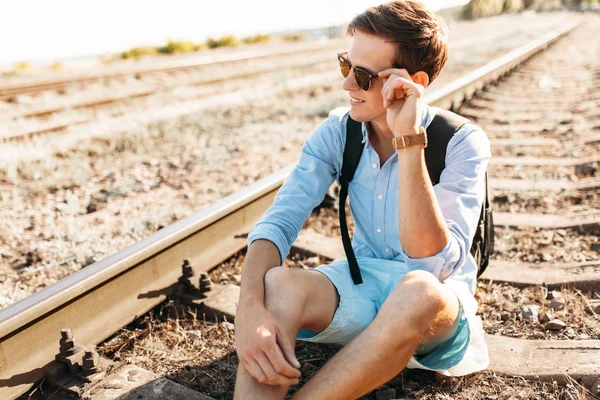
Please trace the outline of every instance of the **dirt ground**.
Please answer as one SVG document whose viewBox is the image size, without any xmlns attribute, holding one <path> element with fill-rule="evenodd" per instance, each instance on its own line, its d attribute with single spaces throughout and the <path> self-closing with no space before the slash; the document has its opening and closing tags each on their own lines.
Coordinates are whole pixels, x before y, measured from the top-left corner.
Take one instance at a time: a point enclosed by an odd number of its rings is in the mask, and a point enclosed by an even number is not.
<svg viewBox="0 0 600 400">
<path fill-rule="evenodd" d="M 563 215 L 569 213 L 576 213 L 594 210 L 600 202 L 600 193 L 596 191 L 587 191 L 573 192 L 567 191 L 559 192 L 550 197 L 547 193 L 537 191 L 529 191 L 525 193 L 520 193 L 500 194 L 493 197 L 493 203 L 494 209 L 501 212 L 524 213 L 536 213 L 558 215 Z"/>
<path fill-rule="evenodd" d="M 150 313 L 136 321 L 99 347 L 100 353 L 116 361 L 135 364 L 217 399 L 231 399 L 238 360 L 234 349 L 234 325 L 228 321 L 206 321 L 201 312 L 171 301 L 157 307 Z M 586 308 L 586 300 L 600 297 L 600 293 L 584 293 L 572 290 L 550 291 L 540 286 L 520 289 L 507 284 L 498 284 L 481 281 L 478 285 L 477 294 L 479 305 L 478 315 L 482 317 L 486 333 L 536 339 L 596 339 L 600 337 L 600 316 Z M 387 398 L 440 400 L 447 399 L 507 400 L 512 399 L 594 399 L 576 382 L 561 386 L 551 382 L 538 382 L 503 376 L 486 371 L 459 378 L 446 378 L 429 371 L 407 370 L 361 399 L 378 399 L 385 394 L 393 396 Z M 297 341 L 296 355 L 301 364 L 302 377 L 299 385 L 291 387 L 288 397 L 311 377 L 339 350 L 339 346 L 319 345 Z M 238 284 L 244 257 L 243 251 L 209 273 L 216 284 Z M 291 268 L 309 268 L 319 264 L 321 260 L 311 260 L 295 254 L 285 264 Z M 544 328 L 549 315 L 553 321 L 558 318 L 567 323 L 563 329 Z M 532 307 L 539 306 L 537 320 L 533 320 L 528 312 Z"/>
<path fill-rule="evenodd" d="M 223 96 L 202 101 L 176 103 L 171 96 L 194 97 L 191 92 L 174 92 L 151 101 L 119 105 L 120 117 L 111 117 L 106 110 L 97 112 L 93 123 L 76 127 L 62 134 L 39 138 L 25 144 L 0 146 L 0 308 L 11 304 L 86 266 L 137 242 L 164 226 L 189 215 L 220 198 L 295 161 L 303 141 L 333 108 L 347 103 L 346 94 L 339 90 L 341 80 L 333 57 L 329 65 L 308 71 L 309 77 L 287 69 L 267 80 L 254 79 L 249 87 L 239 80 L 215 90 L 224 91 Z M 524 44 L 566 21 L 572 15 L 563 13 L 506 16 L 450 25 L 451 37 L 451 53 L 449 65 L 428 90 L 433 90 L 515 47 Z M 63 92 L 0 104 L 0 121 L 13 121 L 11 115 L 79 99 L 83 95 L 96 96 L 128 90 L 141 90 L 153 85 L 165 86 L 183 77 L 177 74 L 138 80 L 133 79 L 81 88 L 74 86 Z M 43 125 L 79 117 L 70 111 L 34 123 Z M 158 121 L 154 118 L 170 106 L 178 116 Z M 212 68 L 213 75 L 232 73 Z"/>
<path fill-rule="evenodd" d="M 143 329 L 130 327 L 119 338 L 105 344 L 101 350 L 103 354 L 121 362 L 133 363 L 217 399 L 231 399 L 238 360 L 234 350 L 233 341 L 234 328 L 230 322 L 205 322 L 195 313 L 172 304 L 161 307 L 139 324 L 145 325 Z M 360 399 L 377 399 L 377 392 L 393 391 L 393 398 L 410 399 L 475 399 L 480 400 L 507 399 L 586 399 L 585 391 L 575 382 L 562 387 L 554 383 L 532 382 L 517 378 L 505 377 L 489 372 L 478 373 L 462 378 L 443 378 L 430 371 L 406 370 L 386 384 Z M 296 356 L 301 364 L 302 377 L 298 387 L 291 387 L 288 397 L 318 371 L 339 349 L 333 346 L 296 342 Z M 170 320 L 163 319 L 170 313 Z"/>
<path fill-rule="evenodd" d="M 1 226 L 2 263 L 6 265 L 1 299 L 5 305 L 121 248 L 221 197 L 289 163 L 294 157 L 307 132 L 343 99 L 333 85 L 321 85 L 281 93 L 240 106 L 225 107 L 117 135 L 100 136 L 58 152 L 51 158 L 40 158 L 27 165 L 22 163 L 0 171 L 3 205 L 12 206 Z M 218 399 L 231 399 L 237 362 L 234 346 L 234 325 L 229 321 L 207 321 L 201 311 L 170 300 L 140 318 L 99 346 L 100 353 L 118 362 L 135 364 Z M 540 340 L 557 339 L 585 340 L 600 338 L 600 321 L 596 309 L 589 306 L 590 301 L 600 298 L 599 294 L 564 289 L 550 292 L 539 286 L 520 289 L 511 285 L 479 281 L 477 293 L 480 315 L 487 333 Z M 362 399 L 446 399 L 589 399 L 594 398 L 574 380 L 563 386 L 502 376 L 486 371 L 459 378 L 442 378 L 431 372 L 409 369 Z M 496 227 L 496 259 L 537 263 L 599 260 L 598 229 L 512 229 Z M 581 197 L 579 204 L 571 192 L 559 194 L 548 201 L 523 197 L 497 200 L 502 206 L 519 210 L 534 206 L 552 213 L 555 207 L 593 206 L 596 196 Z M 340 348 L 333 346 L 315 345 L 299 342 L 295 351 L 302 366 L 302 384 L 319 370 Z M 209 273 L 213 282 L 240 284 L 243 252 Z M 337 237 L 339 229 L 336 212 L 329 208 L 322 208 L 306 223 L 322 233 Z M 292 255 L 285 265 L 294 268 L 312 268 L 326 260 Z M 534 167 L 511 168 L 522 177 L 537 173 Z M 573 168 L 562 168 L 551 172 L 575 177 Z M 233 165 L 242 174 L 228 174 L 223 165 Z M 505 149 L 504 155 L 515 155 L 518 149 Z M 483 123 L 496 124 L 495 118 Z M 290 395 L 299 388 L 291 387 Z M 269 142 L 271 147 L 258 144 Z"/>
</svg>

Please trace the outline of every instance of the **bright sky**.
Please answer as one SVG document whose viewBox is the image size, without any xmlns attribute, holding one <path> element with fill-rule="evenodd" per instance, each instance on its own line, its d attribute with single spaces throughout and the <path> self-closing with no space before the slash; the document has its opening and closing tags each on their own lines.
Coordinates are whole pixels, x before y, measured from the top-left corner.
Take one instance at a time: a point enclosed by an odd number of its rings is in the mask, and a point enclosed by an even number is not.
<svg viewBox="0 0 600 400">
<path fill-rule="evenodd" d="M 51 0 L 15 0 L 4 2 L 0 10 L 0 63 L 71 57 L 124 50 L 139 45 L 157 45 L 165 43 L 168 38 L 185 40 L 202 41 L 212 35 L 217 36 L 227 33 L 242 36 L 256 33 L 308 27 L 317 27 L 345 23 L 369 6 L 379 4 L 385 0 L 214 0 Z M 424 0 L 425 5 L 434 10 L 466 3 L 468 0 Z"/>
</svg>

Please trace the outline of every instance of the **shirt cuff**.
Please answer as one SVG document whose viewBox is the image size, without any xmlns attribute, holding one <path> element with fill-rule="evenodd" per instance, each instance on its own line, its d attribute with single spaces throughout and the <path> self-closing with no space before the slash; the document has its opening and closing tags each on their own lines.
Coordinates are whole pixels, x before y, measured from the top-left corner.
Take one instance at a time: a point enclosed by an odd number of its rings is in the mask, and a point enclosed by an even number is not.
<svg viewBox="0 0 600 400">
<path fill-rule="evenodd" d="M 283 265 L 289 251 L 286 238 L 280 230 L 271 228 L 268 224 L 263 223 L 256 226 L 251 231 L 248 236 L 248 248 L 254 240 L 261 239 L 265 239 L 270 241 L 277 247 L 280 254 L 281 260 L 281 265 Z"/>
<path fill-rule="evenodd" d="M 454 272 L 454 267 L 460 258 L 460 248 L 456 239 L 451 234 L 449 241 L 439 253 L 428 257 L 420 258 L 411 258 L 406 254 L 406 263 L 410 270 L 416 269 L 423 270 L 430 272 L 442 281 L 451 276 Z"/>
</svg>

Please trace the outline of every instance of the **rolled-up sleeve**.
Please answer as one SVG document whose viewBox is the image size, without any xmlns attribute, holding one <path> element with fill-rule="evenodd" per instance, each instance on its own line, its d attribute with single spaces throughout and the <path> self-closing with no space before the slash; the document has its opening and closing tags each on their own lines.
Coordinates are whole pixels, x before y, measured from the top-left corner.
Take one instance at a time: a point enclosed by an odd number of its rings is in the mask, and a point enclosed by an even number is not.
<svg viewBox="0 0 600 400">
<path fill-rule="evenodd" d="M 485 194 L 485 175 L 488 163 L 491 156 L 489 140 L 482 129 L 472 124 L 468 123 L 459 130 L 450 141 L 448 145 L 445 162 L 445 167 L 440 177 L 440 182 L 434 186 L 434 192 L 450 233 L 449 241 L 441 251 L 433 256 L 421 258 L 411 258 L 406 255 L 406 263 L 412 269 L 420 269 L 429 271 L 442 280 L 449 278 L 464 265 L 469 255 L 472 242 L 478 223 Z"/>
<path fill-rule="evenodd" d="M 266 239 L 274 243 L 279 250 L 282 264 L 285 259 L 300 230 L 314 208 L 321 203 L 328 189 L 333 182 L 339 169 L 339 160 L 342 149 L 340 133 L 340 117 L 332 116 L 322 123 L 303 144 L 298 164 L 294 167 L 275 197 L 274 202 L 248 235 L 248 247 L 256 239 Z"/>
</svg>

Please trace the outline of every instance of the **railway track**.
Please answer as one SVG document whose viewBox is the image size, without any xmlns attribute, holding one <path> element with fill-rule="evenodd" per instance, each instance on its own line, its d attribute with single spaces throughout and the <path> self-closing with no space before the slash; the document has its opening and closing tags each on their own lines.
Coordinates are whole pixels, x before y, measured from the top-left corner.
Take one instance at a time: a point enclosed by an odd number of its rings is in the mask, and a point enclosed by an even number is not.
<svg viewBox="0 0 600 400">
<path fill-rule="evenodd" d="M 21 301 L 0 311 L 0 398 L 16 398 L 42 379 L 78 391 L 76 384 L 88 380 L 88 392 L 97 383 L 93 374 L 73 380 L 82 363 L 88 372 L 94 372 L 92 346 L 98 344 L 169 297 L 175 297 L 217 313 L 233 316 L 237 291 L 233 286 L 218 286 L 206 294 L 206 279 L 202 275 L 246 247 L 246 235 L 273 200 L 275 194 L 289 172 L 287 168 L 221 200 L 200 212 L 163 229 L 129 248 L 92 265 Z M 497 212 L 496 231 L 501 250 L 481 279 L 488 285 L 501 282 L 517 287 L 538 286 L 556 290 L 563 287 L 592 293 L 583 297 L 597 325 L 600 311 L 600 259 L 591 253 L 582 260 L 563 262 L 565 255 L 551 254 L 546 263 L 523 262 L 523 258 L 536 250 L 519 247 L 504 236 L 507 231 L 517 237 L 520 232 L 562 232 L 558 236 L 576 235 L 582 242 L 580 250 L 598 235 L 600 210 L 596 202 L 586 213 L 567 213 L 563 216 L 547 214 Z M 567 384 L 576 381 L 596 394 L 600 388 L 600 329 L 594 339 L 537 340 L 488 334 L 487 341 L 492 362 L 489 370 L 500 374 Z M 520 111 L 518 102 L 511 102 L 517 92 L 513 87 L 502 91 L 504 83 L 510 82 L 510 74 L 526 62 L 530 77 L 541 68 L 538 63 L 548 63 L 545 73 L 551 76 L 555 65 L 547 60 L 561 57 L 560 52 L 551 49 L 574 35 L 592 35 L 600 31 L 598 20 L 593 20 L 586 26 L 577 28 L 579 23 L 563 28 L 482 68 L 427 97 L 428 104 L 469 113 L 470 99 L 481 108 L 470 116 L 475 120 L 494 106 L 494 102 L 514 104 L 515 108 L 505 110 L 505 118 L 510 122 L 511 111 Z M 524 142 L 517 148 L 525 155 L 500 158 L 490 166 L 490 183 L 496 200 L 509 194 L 537 190 L 547 193 L 564 191 L 581 192 L 597 191 L 599 186 L 596 172 L 583 179 L 544 180 L 516 179 L 500 168 L 563 168 L 574 176 L 578 166 L 599 163 L 596 156 L 561 158 L 527 158 L 527 146 L 537 147 L 537 143 Z M 294 246 L 295 251 L 324 259 L 343 257 L 341 242 L 309 227 L 302 232 Z M 551 127 L 544 133 L 547 147 L 561 147 L 564 132 Z M 577 138 L 580 147 L 587 145 L 587 133 L 574 130 L 566 138 Z M 495 132 L 503 122 L 480 119 L 486 131 Z M 492 132 L 493 153 L 513 144 L 496 140 Z M 136 383 L 150 386 L 156 377 L 150 374 Z M 532 127 L 540 120 L 531 120 L 525 131 L 538 132 Z M 599 82 L 596 76 L 587 83 L 591 87 Z M 487 108 L 481 107 L 480 96 L 486 98 Z M 59 341 L 62 337 L 63 354 L 59 354 Z M 83 348 L 75 347 L 71 334 Z M 556 79 L 562 74 L 559 67 Z"/>
<path fill-rule="evenodd" d="M 123 67 L 101 74 L 81 76 L 70 79 L 63 78 L 55 80 L 6 85 L 0 88 L 0 120 L 5 120 L 5 129 L 0 139 L 0 143 L 16 143 L 43 136 L 68 132 L 72 127 L 82 127 L 86 131 L 95 122 L 110 120 L 151 108 L 158 109 L 171 105 L 205 98 L 211 94 L 229 92 L 232 81 L 242 82 L 262 80 L 279 80 L 283 68 L 289 73 L 314 70 L 330 70 L 335 60 L 330 56 L 345 45 L 342 38 L 325 43 L 293 44 L 286 47 L 268 47 L 263 50 L 249 50 L 200 56 L 190 60 L 177 60 L 154 67 Z M 459 53 L 468 46 L 478 45 L 487 49 L 489 59 L 496 56 L 484 42 L 496 43 L 508 32 L 489 31 L 484 34 L 452 41 L 452 51 Z M 526 33 L 518 30 L 522 37 Z M 531 28 L 532 32 L 540 28 Z M 4 98 L 8 103 L 1 103 Z"/>
<path fill-rule="evenodd" d="M 8 118 L 16 127 L 7 126 L 11 132 L 0 137 L 0 143 L 19 142 L 45 135 L 66 132 L 69 128 L 91 123 L 98 119 L 99 115 L 105 118 L 116 118 L 150 108 L 146 102 L 154 98 L 154 108 L 175 103 L 192 102 L 222 93 L 237 90 L 247 85 L 249 79 L 279 79 L 284 72 L 294 75 L 311 73 L 321 70 L 329 70 L 332 63 L 331 53 L 340 46 L 337 41 L 323 49 L 317 48 L 304 57 L 305 61 L 299 62 L 297 57 L 303 55 L 303 50 L 293 54 L 297 59 L 285 60 L 288 53 L 258 56 L 254 58 L 242 58 L 209 64 L 211 68 L 217 68 L 222 64 L 240 63 L 240 71 L 233 71 L 229 73 L 221 73 L 215 78 L 213 72 L 207 76 L 191 77 L 166 84 L 156 85 L 150 88 L 128 90 L 124 93 L 79 101 L 70 102 L 60 106 L 19 113 Z M 57 119 L 46 123 L 45 119 L 54 115 L 76 111 L 75 115 Z M 254 65 L 249 68 L 241 62 L 263 63 L 263 65 Z M 25 123 L 31 119 L 36 119 L 31 123 Z M 198 64 L 197 69 L 205 64 Z M 189 65 L 183 69 L 191 69 Z M 137 106 L 131 103 L 137 101 Z"/>
<path fill-rule="evenodd" d="M 56 91 L 61 90 L 70 85 L 77 84 L 83 84 L 132 76 L 139 80 L 140 76 L 169 72 L 169 73 L 194 69 L 208 65 L 218 65 L 223 66 L 230 63 L 236 63 L 241 61 L 296 54 L 301 53 L 310 53 L 321 49 L 334 48 L 334 44 L 339 47 L 341 40 L 334 43 L 328 42 L 326 44 L 311 42 L 300 43 L 292 46 L 288 46 L 283 50 L 279 47 L 260 50 L 249 50 L 200 56 L 195 58 L 166 62 L 158 66 L 131 66 L 108 72 L 89 74 L 81 76 L 35 82 L 13 84 L 0 87 L 0 100 L 5 100 L 18 95 L 28 94 L 51 90 Z"/>
<path fill-rule="evenodd" d="M 37 94 L 46 91 L 59 91 L 73 85 L 82 85 L 110 80 L 118 80 L 132 76 L 138 79 L 143 77 L 165 73 L 177 73 L 183 71 L 192 70 L 211 65 L 223 66 L 229 64 L 281 56 L 301 54 L 309 54 L 317 50 L 331 49 L 337 52 L 341 44 L 345 43 L 344 39 L 334 39 L 327 42 L 315 41 L 282 44 L 269 44 L 259 49 L 253 48 L 244 48 L 221 52 L 217 50 L 208 54 L 201 54 L 192 58 L 176 59 L 148 66 L 141 62 L 137 65 L 119 66 L 108 71 L 83 74 L 55 79 L 45 79 L 0 85 L 0 101 L 9 100 L 14 96 Z M 495 29 L 491 29 L 476 35 L 465 35 L 452 41 L 452 46 L 458 49 L 462 48 L 480 46 L 485 43 L 496 42 L 500 41 L 508 32 Z M 553 21 L 552 17 L 542 24 L 545 30 Z M 502 20 L 493 20 L 492 24 L 503 24 Z M 522 34 L 526 32 L 519 28 L 513 31 Z"/>
<path fill-rule="evenodd" d="M 281 71 L 282 68 L 294 68 L 301 69 L 309 67 L 321 62 L 331 61 L 330 52 L 326 52 L 325 56 L 310 63 L 298 65 L 287 65 L 278 63 L 276 67 L 261 68 L 260 70 L 218 78 L 212 78 L 181 82 L 174 84 L 170 84 L 150 90 L 140 91 L 136 91 L 129 94 L 70 104 L 59 107 L 48 108 L 10 117 L 14 120 L 29 118 L 35 118 L 46 117 L 67 110 L 73 110 L 104 106 L 127 100 L 150 96 L 159 92 L 167 92 L 183 86 L 187 86 L 210 85 L 223 82 L 230 79 L 240 79 L 251 78 L 259 75 Z"/>
</svg>

